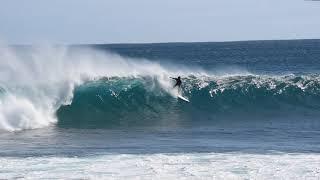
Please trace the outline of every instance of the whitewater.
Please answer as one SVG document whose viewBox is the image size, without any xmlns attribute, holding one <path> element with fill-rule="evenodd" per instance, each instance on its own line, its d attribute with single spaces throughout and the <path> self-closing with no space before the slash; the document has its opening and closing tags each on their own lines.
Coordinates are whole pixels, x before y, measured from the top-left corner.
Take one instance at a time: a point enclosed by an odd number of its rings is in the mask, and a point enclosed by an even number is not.
<svg viewBox="0 0 320 180">
<path fill-rule="evenodd" d="M 320 74 L 320 40 L 298 40 L 296 41 L 268 41 L 213 43 L 184 43 L 55 46 L 46 45 L 32 46 L 0 46 L 0 179 L 138 179 L 264 179 L 320 179 L 319 161 L 320 139 Z M 181 93 L 191 101 L 187 103 L 178 99 L 178 90 L 173 88 L 174 83 L 170 77 L 182 76 L 182 83 Z"/>
</svg>

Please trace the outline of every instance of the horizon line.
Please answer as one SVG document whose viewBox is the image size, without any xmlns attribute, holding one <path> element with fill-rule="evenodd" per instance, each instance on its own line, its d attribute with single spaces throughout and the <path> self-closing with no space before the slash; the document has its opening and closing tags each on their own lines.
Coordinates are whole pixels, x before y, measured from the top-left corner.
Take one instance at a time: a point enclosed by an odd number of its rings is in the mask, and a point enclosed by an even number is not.
<svg viewBox="0 0 320 180">
<path fill-rule="evenodd" d="M 313 40 L 320 40 L 320 38 L 299 38 L 295 39 L 268 39 L 248 40 L 236 40 L 216 41 L 173 41 L 153 42 L 132 42 L 124 43 L 126 42 L 106 43 L 77 43 L 79 44 L 73 43 L 69 43 L 71 44 L 65 43 L 67 44 L 61 43 L 53 43 L 50 45 L 58 46 L 76 46 L 95 45 L 134 45 L 161 44 L 178 44 L 205 43 L 226 43 L 245 42 L 249 42 L 268 41 L 294 41 Z M 29 46 L 45 44 L 47 45 L 51 43 L 24 43 L 26 44 L 20 43 L 22 44 L 6 44 L 9 46 Z"/>
</svg>

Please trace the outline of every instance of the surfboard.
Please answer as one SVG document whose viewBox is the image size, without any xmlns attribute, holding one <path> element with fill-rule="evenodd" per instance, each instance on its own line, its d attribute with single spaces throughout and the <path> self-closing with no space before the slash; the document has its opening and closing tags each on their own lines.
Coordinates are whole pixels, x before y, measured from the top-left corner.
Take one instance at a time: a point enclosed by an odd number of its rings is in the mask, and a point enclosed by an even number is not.
<svg viewBox="0 0 320 180">
<path fill-rule="evenodd" d="M 180 95 L 177 96 L 177 97 L 182 100 L 188 102 L 190 102 L 188 99 Z"/>
</svg>

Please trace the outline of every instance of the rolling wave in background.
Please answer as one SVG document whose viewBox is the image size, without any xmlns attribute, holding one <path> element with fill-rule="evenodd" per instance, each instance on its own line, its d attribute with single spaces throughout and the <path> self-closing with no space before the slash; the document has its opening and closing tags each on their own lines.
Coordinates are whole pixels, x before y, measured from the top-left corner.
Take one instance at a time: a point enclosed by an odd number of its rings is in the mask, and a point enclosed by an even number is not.
<svg viewBox="0 0 320 180">
<path fill-rule="evenodd" d="M 274 117 L 289 116 L 296 117 L 301 116 L 318 117 L 320 110 L 320 75 L 316 74 L 300 75 L 260 75 L 237 69 L 227 70 L 220 69 L 218 73 L 195 67 L 178 66 L 173 64 L 164 65 L 143 59 L 126 58 L 115 54 L 103 52 L 87 48 L 70 49 L 66 47 L 38 47 L 14 49 L 7 47 L 0 47 L 0 129 L 7 131 L 40 128 L 55 124 L 61 127 L 82 128 L 105 128 L 117 126 L 123 127 L 140 126 L 175 126 L 199 124 L 205 126 L 207 122 L 225 121 L 235 119 L 239 120 L 262 119 L 266 117 Z M 187 103 L 177 98 L 178 93 L 169 77 L 182 75 L 183 83 L 182 92 L 192 103 Z"/>
</svg>

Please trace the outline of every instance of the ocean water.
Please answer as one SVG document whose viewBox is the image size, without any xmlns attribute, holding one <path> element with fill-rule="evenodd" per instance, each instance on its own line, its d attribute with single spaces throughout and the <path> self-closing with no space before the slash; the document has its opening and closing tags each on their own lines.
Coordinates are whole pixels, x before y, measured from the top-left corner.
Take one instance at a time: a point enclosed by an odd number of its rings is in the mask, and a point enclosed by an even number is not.
<svg viewBox="0 0 320 180">
<path fill-rule="evenodd" d="M 292 40 L 290 41 L 261 41 L 206 43 L 117 44 L 109 45 L 37 46 L 0 46 L 0 179 L 172 179 L 320 179 L 320 40 Z M 181 76 L 183 82 L 181 92 L 191 103 L 185 102 L 177 98 L 178 90 L 173 88 L 174 82 L 169 78 Z"/>
</svg>

